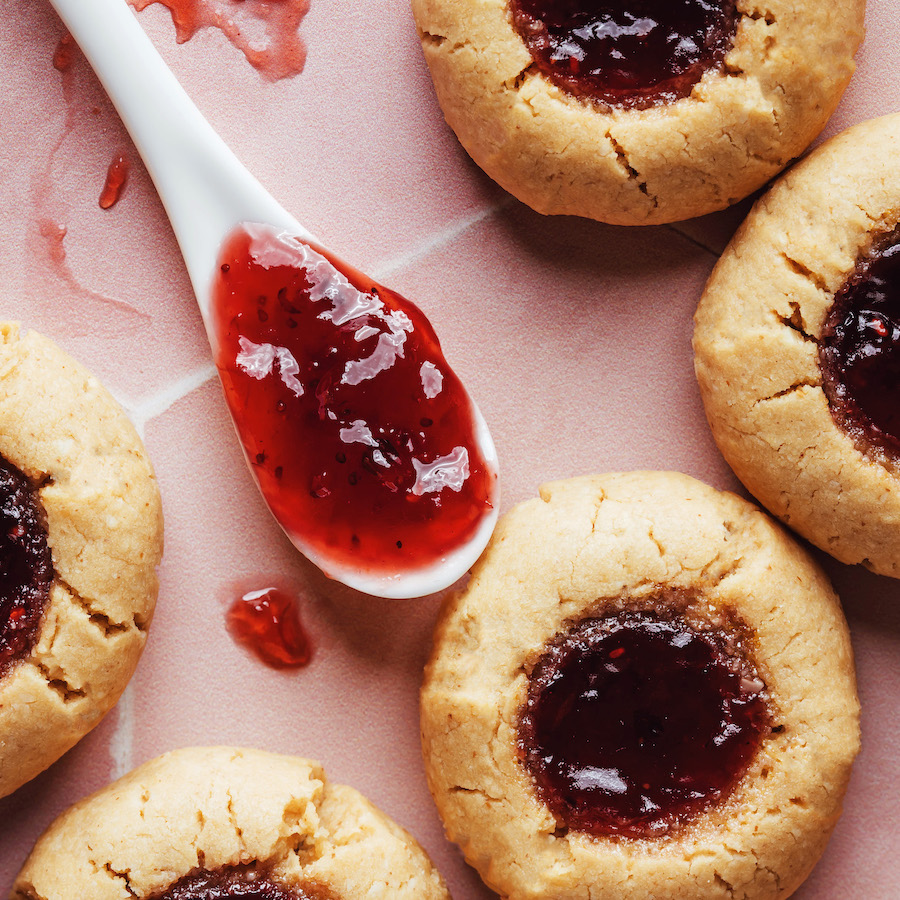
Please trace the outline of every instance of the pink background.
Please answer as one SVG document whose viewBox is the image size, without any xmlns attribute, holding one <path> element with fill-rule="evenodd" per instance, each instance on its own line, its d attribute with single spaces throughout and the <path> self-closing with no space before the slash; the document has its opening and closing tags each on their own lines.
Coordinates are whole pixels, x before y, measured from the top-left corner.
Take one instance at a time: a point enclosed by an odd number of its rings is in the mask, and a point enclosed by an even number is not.
<svg viewBox="0 0 900 900">
<path fill-rule="evenodd" d="M 190 744 L 235 743 L 320 758 L 332 778 L 356 786 L 417 836 L 442 870 L 457 900 L 493 897 L 446 839 L 428 794 L 418 747 L 417 692 L 439 599 L 396 602 L 371 599 L 329 583 L 292 550 L 255 493 L 233 436 L 187 278 L 161 205 L 116 116 L 80 54 L 65 79 L 50 62 L 63 26 L 40 0 L 6 0 L 0 7 L 0 54 L 6 71 L 0 105 L 1 317 L 18 319 L 54 338 L 102 378 L 141 429 L 160 478 L 168 531 L 157 614 L 138 673 L 118 706 L 95 732 L 42 776 L 0 803 L 0 892 L 5 895 L 32 842 L 61 809 L 152 756 Z M 178 46 L 167 10 L 156 4 L 138 17 L 169 64 L 225 140 L 277 198 L 334 251 L 419 303 L 437 326 L 446 353 L 490 422 L 501 459 L 505 508 L 534 494 L 542 481 L 591 472 L 641 468 L 679 469 L 721 488 L 738 487 L 708 433 L 692 371 L 690 344 L 692 312 L 715 259 L 748 207 L 669 227 L 627 230 L 569 218 L 543 219 L 504 195 L 470 162 L 441 118 L 406 4 L 400 0 L 314 0 L 301 30 L 310 52 L 302 75 L 276 83 L 263 80 L 217 30 L 207 30 Z M 824 560 L 844 601 L 857 655 L 865 739 L 841 822 L 822 862 L 797 896 L 804 900 L 874 899 L 900 896 L 900 839 L 897 824 L 900 584 Z M 309 668 L 288 675 L 266 669 L 233 644 L 224 629 L 224 608 L 239 593 L 274 580 L 296 587 L 317 652 Z M 855 77 L 827 133 L 897 108 L 900 91 L 900 0 L 869 0 L 868 32 Z M 134 163 L 122 200 L 107 212 L 97 205 L 108 164 L 123 148 Z M 64 264 L 54 260 L 40 223 L 66 227 Z"/>
</svg>

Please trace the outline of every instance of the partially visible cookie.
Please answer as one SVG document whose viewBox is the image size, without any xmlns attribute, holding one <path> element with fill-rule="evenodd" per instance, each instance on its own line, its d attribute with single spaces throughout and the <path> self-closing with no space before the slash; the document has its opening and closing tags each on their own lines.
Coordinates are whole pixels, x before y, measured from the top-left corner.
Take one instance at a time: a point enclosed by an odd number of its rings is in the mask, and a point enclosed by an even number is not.
<svg viewBox="0 0 900 900">
<path fill-rule="evenodd" d="M 615 3 L 591 4 L 575 0 L 411 0 L 417 28 L 444 115 L 470 156 L 501 186 L 540 213 L 580 215 L 615 224 L 656 224 L 689 218 L 726 207 L 757 189 L 812 143 L 834 109 L 854 69 L 853 55 L 863 35 L 864 0 L 833 0 L 827 4 L 798 0 L 771 0 L 763 6 L 753 0 L 667 0 L 621 0 Z"/>
<path fill-rule="evenodd" d="M 490 887 L 511 900 L 764 900 L 786 898 L 799 886 L 821 854 L 837 819 L 859 741 L 857 697 L 849 637 L 838 600 L 811 557 L 760 510 L 735 495 L 720 493 L 681 474 L 647 472 L 579 478 L 543 486 L 539 498 L 522 504 L 504 517 L 465 591 L 444 604 L 421 697 L 423 747 L 429 783 L 447 830 Z"/>
<path fill-rule="evenodd" d="M 33 331 L 21 336 L 17 324 L 0 324 L 0 565 L 3 577 L 0 587 L 0 796 L 7 795 L 46 768 L 88 732 L 115 703 L 134 670 L 143 647 L 157 596 L 156 568 L 162 552 L 162 516 L 157 482 L 141 441 L 121 408 L 91 374 L 46 338 Z"/>
<path fill-rule="evenodd" d="M 695 316 L 695 367 L 709 423 L 720 450 L 743 483 L 772 512 L 813 543 L 845 563 L 860 563 L 878 573 L 900 578 L 900 203 L 900 114 L 859 124 L 824 144 L 791 171 L 758 202 L 722 256 L 709 281 Z"/>
<path fill-rule="evenodd" d="M 449 900 L 449 892 L 423 850 L 409 835 L 352 788 L 330 783 L 318 763 L 254 750 L 220 747 L 182 749 L 152 760 L 63 813 L 41 837 L 14 883 L 11 900 L 51 900 L 135 898 L 142 900 L 214 900 L 226 897 L 274 900 Z"/>
</svg>

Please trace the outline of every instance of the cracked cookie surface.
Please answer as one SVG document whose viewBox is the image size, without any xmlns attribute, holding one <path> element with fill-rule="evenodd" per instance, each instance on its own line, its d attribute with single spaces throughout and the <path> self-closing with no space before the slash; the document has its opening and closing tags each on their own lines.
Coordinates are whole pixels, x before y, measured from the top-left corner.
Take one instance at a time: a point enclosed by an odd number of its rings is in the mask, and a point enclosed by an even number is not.
<svg viewBox="0 0 900 900">
<path fill-rule="evenodd" d="M 420 846 L 410 836 L 354 789 L 329 782 L 317 762 L 255 750 L 218 747 L 179 749 L 147 763 L 63 813 L 41 837 L 15 881 L 11 900 L 67 900 L 77 897 L 107 900 L 188 896 L 195 899 L 230 896 L 307 900 L 451 900 L 443 881 Z M 247 886 L 263 882 L 256 892 Z"/>
<path fill-rule="evenodd" d="M 0 672 L 0 797 L 10 793 L 53 763 L 91 729 L 114 704 L 130 678 L 144 645 L 157 595 L 156 567 L 162 552 L 162 515 L 156 480 L 141 441 L 122 409 L 92 375 L 51 341 L 33 331 L 21 335 L 16 324 L 0 324 L 0 456 L 27 478 L 46 519 L 46 540 L 53 561 L 48 595 L 28 649 Z"/>
<path fill-rule="evenodd" d="M 719 448 L 740 479 L 763 505 L 818 547 L 845 563 L 860 563 L 878 573 L 900 578 L 900 465 L 873 445 L 868 447 L 836 420 L 826 393 L 820 361 L 823 336 L 835 299 L 870 250 L 900 223 L 900 114 L 859 124 L 825 143 L 784 177 L 756 205 L 714 269 L 695 316 L 695 367 L 708 419 Z"/>
<path fill-rule="evenodd" d="M 643 109 L 609 107 L 575 96 L 543 76 L 513 23 L 508 0 L 411 0 L 417 28 L 444 115 L 470 156 L 502 187 L 540 213 L 579 215 L 615 224 L 656 224 L 686 219 L 729 206 L 756 190 L 811 144 L 836 106 L 853 70 L 853 55 L 863 35 L 864 0 L 838 0 L 827 5 L 791 0 L 738 0 L 737 32 L 721 71 L 713 67 L 695 84 L 688 97 Z"/>
<path fill-rule="evenodd" d="M 464 592 L 448 599 L 442 610 L 422 693 L 422 739 L 429 784 L 449 834 L 490 887 L 511 900 L 697 900 L 786 898 L 799 886 L 823 851 L 837 818 L 859 741 L 858 706 L 849 637 L 840 606 L 824 574 L 793 539 L 754 505 L 679 474 L 646 472 L 579 478 L 542 486 L 540 498 L 521 504 L 504 517 Z M 644 837 L 584 833 L 563 820 L 545 804 L 525 761 L 520 725 L 532 675 L 547 647 L 582 621 L 652 610 L 666 616 L 665 603 L 698 627 L 741 620 L 755 672 L 764 683 L 772 724 L 730 793 L 662 833 Z M 608 783 L 617 780 L 605 769 L 598 773 Z"/>
</svg>

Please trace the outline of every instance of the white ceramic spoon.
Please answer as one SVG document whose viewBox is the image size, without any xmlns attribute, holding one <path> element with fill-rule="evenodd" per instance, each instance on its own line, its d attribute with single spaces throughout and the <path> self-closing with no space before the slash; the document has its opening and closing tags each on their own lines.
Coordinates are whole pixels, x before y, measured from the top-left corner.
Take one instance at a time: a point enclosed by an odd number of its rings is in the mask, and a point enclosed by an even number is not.
<svg viewBox="0 0 900 900">
<path fill-rule="evenodd" d="M 218 340 L 212 314 L 212 291 L 220 251 L 227 236 L 241 223 L 264 223 L 307 241 L 312 235 L 282 208 L 243 166 L 199 112 L 149 41 L 125 0 L 49 0 L 97 73 L 127 128 L 146 165 L 164 205 L 181 249 L 215 358 Z M 314 548 L 303 534 L 284 529 L 295 546 L 332 578 L 361 591 L 382 597 L 407 598 L 422 596 L 443 589 L 463 575 L 483 551 L 497 520 L 499 490 L 494 490 L 492 509 L 486 510 L 472 538 L 447 555 L 412 569 L 384 574 L 345 564 L 338 565 Z M 478 446 L 490 469 L 497 471 L 496 452 L 484 419 L 472 403 Z"/>
</svg>

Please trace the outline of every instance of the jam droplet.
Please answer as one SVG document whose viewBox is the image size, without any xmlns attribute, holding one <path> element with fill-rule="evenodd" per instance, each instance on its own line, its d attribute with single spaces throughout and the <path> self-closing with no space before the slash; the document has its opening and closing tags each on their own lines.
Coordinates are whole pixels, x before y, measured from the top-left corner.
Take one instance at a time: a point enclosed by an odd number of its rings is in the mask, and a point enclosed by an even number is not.
<svg viewBox="0 0 900 900">
<path fill-rule="evenodd" d="M 195 872 L 180 879 L 164 891 L 153 895 L 151 900 L 338 900 L 328 888 L 312 883 L 289 887 L 250 867 L 230 867 L 218 870 Z"/>
<path fill-rule="evenodd" d="M 0 459 L 0 676 L 6 673 L 14 663 L 24 658 L 32 650 L 48 598 L 54 575 L 51 555 L 47 540 L 46 514 L 30 482 L 24 474 L 4 460 Z"/>
<path fill-rule="evenodd" d="M 698 630 L 677 615 L 665 619 L 649 613 L 623 613 L 610 617 L 583 620 L 549 644 L 530 676 L 528 698 L 520 717 L 519 740 L 525 763 L 535 779 L 539 795 L 565 827 L 598 835 L 617 835 L 644 838 L 665 833 L 728 794 L 741 777 L 770 725 L 764 684 L 744 652 L 741 634 L 733 628 Z"/>
<path fill-rule="evenodd" d="M 900 464 L 900 228 L 877 242 L 872 251 L 860 260 L 855 271 L 837 293 L 825 322 L 819 353 L 824 388 L 835 422 L 845 430 L 864 453 L 872 450 Z"/>
<path fill-rule="evenodd" d="M 298 34 L 298 30 L 309 9 L 309 0 L 209 0 L 128 0 L 134 8 L 141 12 L 153 3 L 160 3 L 170 10 L 178 43 L 185 43 L 201 29 L 209 27 L 219 29 L 234 47 L 241 51 L 249 63 L 266 78 L 272 81 L 294 76 L 303 71 L 306 58 L 306 46 Z"/>
<path fill-rule="evenodd" d="M 100 208 L 108 209 L 115 205 L 120 198 L 128 177 L 130 166 L 128 158 L 123 154 L 118 154 L 109 165 L 104 186 L 99 199 Z"/>
<path fill-rule="evenodd" d="M 217 366 L 248 460 L 264 453 L 264 463 L 251 466 L 263 494 L 279 522 L 322 566 L 347 566 L 386 576 L 431 565 L 465 544 L 473 536 L 490 506 L 497 479 L 478 447 L 472 407 L 460 382 L 446 363 L 433 330 L 417 307 L 309 244 L 265 226 L 244 225 L 227 240 L 217 270 L 213 305 L 218 337 Z M 419 424 L 424 414 L 435 423 L 425 431 Z"/>
<path fill-rule="evenodd" d="M 71 67 L 76 46 L 71 34 L 65 32 L 58 42 L 53 55 L 53 65 L 59 72 L 64 73 L 68 71 Z"/>
<path fill-rule="evenodd" d="M 707 71 L 722 71 L 726 54 L 733 44 L 738 17 L 734 0 L 577 0 L 511 0 L 513 22 L 541 73 L 567 92 L 611 106 L 644 108 L 688 96 Z"/>
<path fill-rule="evenodd" d="M 228 611 L 226 621 L 229 632 L 235 640 L 249 649 L 263 662 L 273 668 L 299 668 L 308 664 L 312 654 L 311 643 L 301 622 L 296 598 L 284 591 L 272 587 L 246 593 L 234 602 Z"/>
</svg>

